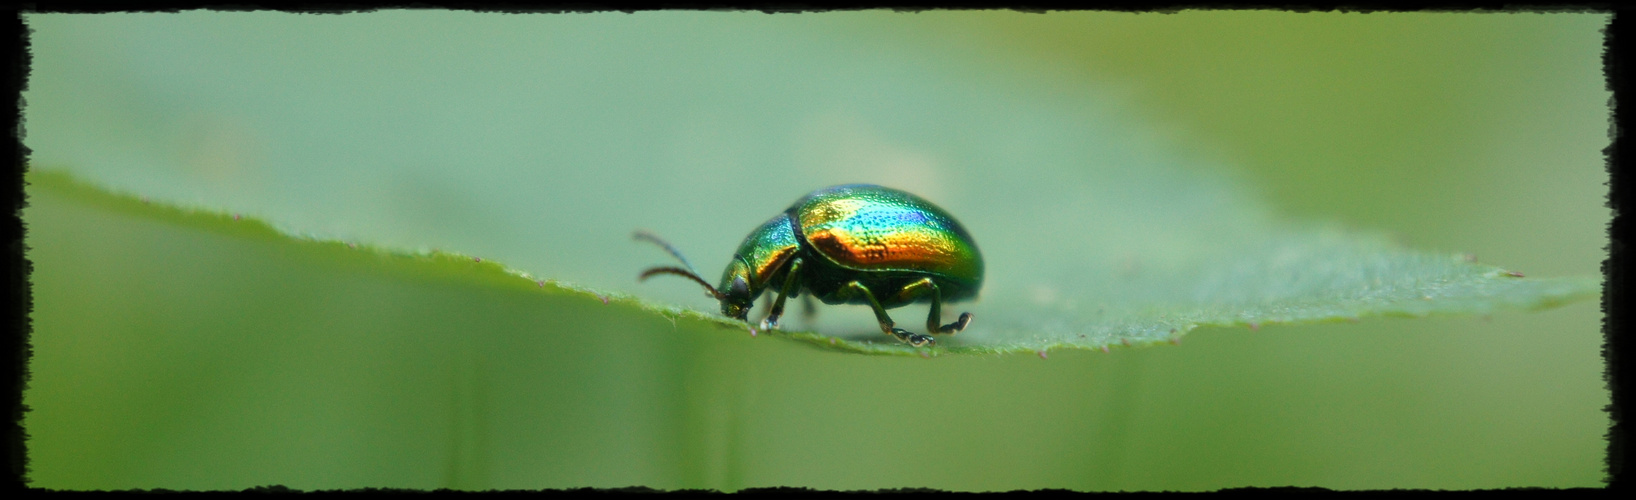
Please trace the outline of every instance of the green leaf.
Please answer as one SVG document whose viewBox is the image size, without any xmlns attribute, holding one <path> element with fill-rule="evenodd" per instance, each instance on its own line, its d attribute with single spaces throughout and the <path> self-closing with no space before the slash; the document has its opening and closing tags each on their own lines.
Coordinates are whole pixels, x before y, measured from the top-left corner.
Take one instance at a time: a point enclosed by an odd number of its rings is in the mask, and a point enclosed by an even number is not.
<svg viewBox="0 0 1636 500">
<path fill-rule="evenodd" d="M 1437 256 L 1407 251 L 1376 238 L 1364 238 L 1329 229 L 1271 233 L 1255 245 L 1201 247 L 1200 251 L 1179 253 L 1164 262 L 1132 260 L 1122 272 L 1103 277 L 1118 285 L 1096 288 L 1101 294 L 1069 295 L 1048 286 L 1036 287 L 1028 301 L 1002 295 L 996 315 L 981 329 L 945 338 L 933 347 L 915 348 L 887 339 L 826 335 L 805 331 L 774 331 L 765 333 L 832 349 L 872 354 L 937 355 L 948 353 L 1042 352 L 1054 348 L 1097 348 L 1178 340 L 1183 333 L 1200 326 L 1252 326 L 1350 320 L 1379 315 L 1484 314 L 1505 308 L 1542 308 L 1596 296 L 1596 279 L 1536 279 L 1492 266 L 1472 263 L 1466 255 Z M 370 264 L 358 270 L 414 279 L 489 286 L 515 293 L 534 294 L 541 290 L 624 307 L 676 321 L 700 322 L 758 334 L 753 327 L 713 314 L 535 276 L 494 261 L 453 252 L 417 252 L 285 235 L 264 222 L 234 214 L 156 204 L 132 195 L 115 195 L 76 180 L 63 171 L 31 172 L 31 185 L 86 205 L 264 243 L 324 255 L 342 265 Z M 1069 290 L 1088 288 L 1057 280 Z"/>
<path fill-rule="evenodd" d="M 29 173 L 29 257 L 35 262 L 35 330 L 29 419 L 37 484 L 104 489 L 183 485 L 187 488 L 228 489 L 270 482 L 304 488 L 375 486 L 482 489 L 496 484 L 618 487 L 639 476 L 642 484 L 664 488 L 738 485 L 742 480 L 715 471 L 738 468 L 736 455 L 719 457 L 720 440 L 739 439 L 739 410 L 704 410 L 726 396 L 735 409 L 743 397 L 701 393 L 697 386 L 756 376 L 741 368 L 696 373 L 692 363 L 631 364 L 633 360 L 752 358 L 766 353 L 745 351 L 745 325 L 715 315 L 536 277 L 489 260 L 451 252 L 409 252 L 354 243 L 293 237 L 253 218 L 109 193 L 54 170 Z M 1269 303 L 1192 308 L 1190 319 L 1131 311 L 1118 323 L 1106 312 L 1090 315 L 1089 325 L 1113 332 L 1096 340 L 1166 338 L 1165 324 L 1191 328 L 1201 321 L 1305 321 L 1380 313 L 1480 312 L 1506 306 L 1537 306 L 1584 295 L 1591 282 L 1510 277 L 1491 267 L 1360 244 L 1353 238 L 1324 239 L 1317 232 L 1295 242 L 1330 261 L 1360 262 L 1376 273 L 1338 272 L 1277 252 L 1263 266 L 1215 267 L 1223 295 L 1243 297 L 1246 283 L 1261 283 Z M 807 332 L 771 332 L 826 349 L 879 354 L 933 355 L 1094 346 L 1083 338 L 983 341 L 1004 336 L 960 337 L 967 344 L 918 350 L 891 342 L 843 339 Z M 368 473 L 352 472 L 343 480 L 312 472 L 313 450 L 355 446 L 359 439 L 369 444 L 347 455 L 370 464 Z M 1331 282 L 1353 283 L 1377 275 L 1399 278 L 1350 296 L 1323 295 Z M 522 480 L 503 466 L 508 457 L 551 461 Z M 133 456 L 163 457 L 158 468 L 132 467 Z M 689 409 L 679 421 L 670 413 L 635 412 L 628 408 Z M 1268 274 L 1318 276 L 1304 280 L 1266 280 Z M 608 405 L 603 393 L 641 400 Z M 529 433 L 539 425 L 572 432 Z"/>
</svg>

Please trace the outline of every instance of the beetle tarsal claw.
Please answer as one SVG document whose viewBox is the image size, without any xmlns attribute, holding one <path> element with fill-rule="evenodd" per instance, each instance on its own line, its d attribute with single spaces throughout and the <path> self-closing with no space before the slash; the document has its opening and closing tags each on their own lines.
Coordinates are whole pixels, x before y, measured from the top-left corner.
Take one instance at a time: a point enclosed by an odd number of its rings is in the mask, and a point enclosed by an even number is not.
<svg viewBox="0 0 1636 500">
<path fill-rule="evenodd" d="M 769 317 L 764 319 L 760 321 L 760 328 L 765 331 L 769 331 L 773 329 L 777 329 L 779 325 L 776 319 Z"/>
<path fill-rule="evenodd" d="M 916 347 L 924 346 L 935 343 L 934 339 L 928 335 L 917 334 L 898 328 L 892 328 L 889 333 L 900 340 Z"/>
<path fill-rule="evenodd" d="M 972 314 L 968 312 L 963 312 L 953 325 L 952 323 L 952 330 L 948 333 L 957 333 L 965 329 L 969 325 L 973 318 Z"/>
</svg>

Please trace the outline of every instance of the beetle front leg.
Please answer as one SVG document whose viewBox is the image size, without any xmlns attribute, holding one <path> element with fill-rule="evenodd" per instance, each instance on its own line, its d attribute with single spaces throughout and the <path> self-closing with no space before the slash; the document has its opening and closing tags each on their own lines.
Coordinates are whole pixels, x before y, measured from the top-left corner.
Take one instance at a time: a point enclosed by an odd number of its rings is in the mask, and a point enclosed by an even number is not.
<svg viewBox="0 0 1636 500">
<path fill-rule="evenodd" d="M 782 286 L 770 309 L 767 317 L 762 320 L 760 327 L 764 330 L 776 328 L 783 311 L 786 298 L 793 290 L 799 290 L 799 272 L 802 262 L 800 258 L 794 258 L 785 269 L 785 278 Z"/>
<path fill-rule="evenodd" d="M 851 281 L 846 288 L 852 295 L 860 295 L 867 299 L 875 314 L 883 332 L 911 345 L 918 347 L 935 342 L 929 335 L 917 334 L 893 327 L 894 323 L 890 318 L 880 303 L 869 289 L 857 281 Z"/>
<path fill-rule="evenodd" d="M 930 278 L 924 278 L 904 287 L 899 293 L 900 301 L 907 302 L 929 293 L 931 297 L 931 304 L 927 324 L 928 331 L 934 333 L 953 334 L 961 331 L 968 326 L 974 315 L 968 312 L 963 312 L 955 322 L 940 327 L 942 298 L 940 290 Z"/>
</svg>

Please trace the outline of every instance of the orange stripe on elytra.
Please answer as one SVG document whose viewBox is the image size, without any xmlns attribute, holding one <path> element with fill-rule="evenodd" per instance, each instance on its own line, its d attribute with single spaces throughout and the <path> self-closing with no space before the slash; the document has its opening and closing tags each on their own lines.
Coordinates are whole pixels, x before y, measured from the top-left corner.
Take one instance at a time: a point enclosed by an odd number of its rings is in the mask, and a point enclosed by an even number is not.
<svg viewBox="0 0 1636 500">
<path fill-rule="evenodd" d="M 939 269 L 959 261 L 960 251 L 956 244 L 931 232 L 902 228 L 883 234 L 876 234 L 872 231 L 856 232 L 840 228 L 824 228 L 808 234 L 808 239 L 826 254 L 844 264 L 867 268 L 898 267 L 917 269 Z"/>
</svg>

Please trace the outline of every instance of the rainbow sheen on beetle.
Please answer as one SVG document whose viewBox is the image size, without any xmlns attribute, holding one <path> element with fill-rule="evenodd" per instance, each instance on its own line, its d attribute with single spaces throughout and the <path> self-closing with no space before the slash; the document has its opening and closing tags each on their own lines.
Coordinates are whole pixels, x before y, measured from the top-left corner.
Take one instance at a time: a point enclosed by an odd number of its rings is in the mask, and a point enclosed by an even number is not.
<svg viewBox="0 0 1636 500">
<path fill-rule="evenodd" d="M 931 337 L 898 329 L 885 310 L 917 302 L 931 302 L 927 323 L 929 333 L 953 334 L 968 326 L 973 315 L 964 312 L 954 323 L 941 324 L 941 304 L 976 298 L 983 279 L 983 259 L 972 237 L 957 220 L 935 204 L 907 192 L 875 185 L 853 184 L 823 188 L 804 196 L 782 212 L 753 230 L 742 242 L 714 288 L 700 277 L 679 251 L 656 236 L 638 231 L 635 237 L 659 244 L 687 267 L 656 267 L 645 270 L 639 280 L 658 274 L 673 274 L 694 280 L 720 301 L 722 313 L 745 322 L 753 302 L 764 292 L 773 290 L 777 295 L 762 328 L 776 328 L 786 299 L 807 293 L 825 303 L 870 305 L 883 332 L 917 347 L 934 342 Z"/>
</svg>

